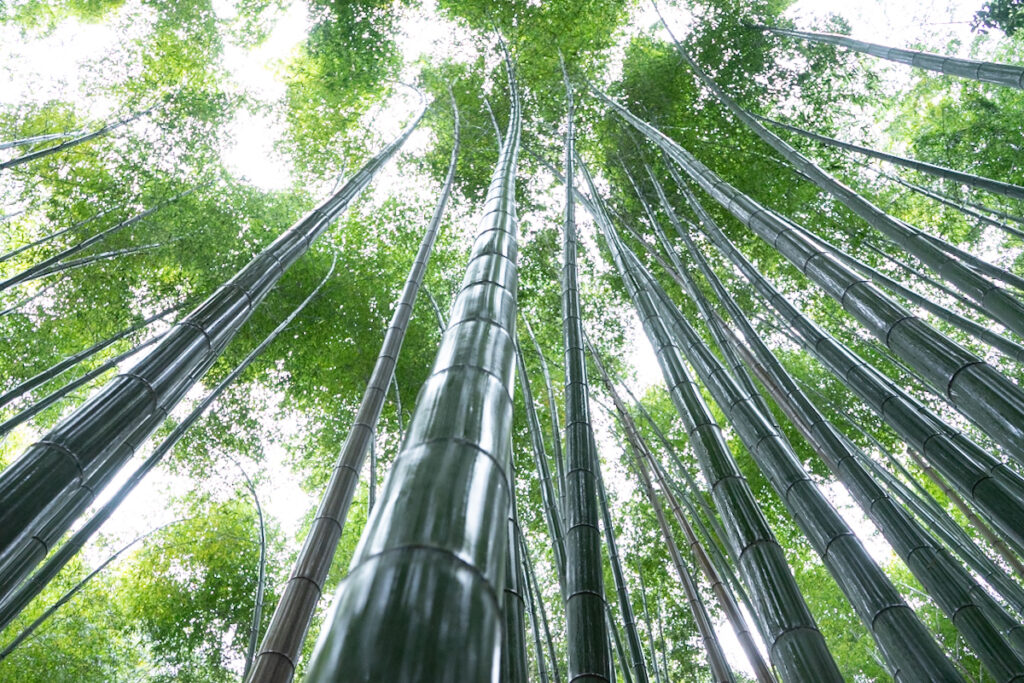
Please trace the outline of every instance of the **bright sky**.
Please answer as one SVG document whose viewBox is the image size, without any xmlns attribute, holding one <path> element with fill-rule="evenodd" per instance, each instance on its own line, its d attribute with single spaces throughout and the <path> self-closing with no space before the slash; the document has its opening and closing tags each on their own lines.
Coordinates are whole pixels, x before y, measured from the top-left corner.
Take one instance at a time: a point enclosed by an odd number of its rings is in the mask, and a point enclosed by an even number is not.
<svg viewBox="0 0 1024 683">
<path fill-rule="evenodd" d="M 81 65 L 125 39 L 107 24 L 66 23 L 45 40 L 23 41 L 11 27 L 0 27 L 0 104 L 59 97 L 80 102 L 100 119 L 111 111 L 113 104 L 90 97 L 79 86 Z M 853 29 L 854 36 L 894 45 L 909 46 L 918 40 L 940 46 L 953 36 L 964 41 L 959 52 L 966 57 L 971 39 L 967 23 L 979 3 L 975 0 L 922 0 L 914 2 L 893 2 L 889 0 L 845 0 L 839 7 Z M 280 97 L 284 88 L 281 76 L 283 65 L 303 39 L 309 24 L 302 2 L 294 2 L 286 9 L 266 42 L 251 52 L 229 45 L 223 61 L 238 88 L 268 103 Z M 227 149 L 225 161 L 232 170 L 264 188 L 283 188 L 291 183 L 288 161 L 273 151 L 283 130 L 272 114 L 242 113 L 231 126 L 232 145 Z M 408 65 L 422 54 L 438 53 L 471 55 L 460 32 L 433 17 L 433 1 L 426 1 L 423 12 L 408 18 L 403 25 L 404 37 L 401 41 Z M 270 476 L 259 491 L 266 509 L 287 529 L 294 529 L 310 502 L 282 462 L 281 450 L 269 445 Z M 155 477 L 132 496 L 108 527 L 108 533 L 125 539 L 167 520 L 167 513 L 152 503 L 163 498 L 168 478 Z M 876 558 L 886 561 L 892 554 L 845 498 L 832 487 L 827 490 Z M 632 345 L 638 381 L 635 389 L 662 381 L 652 350 L 636 325 Z M 386 137 L 394 135 L 417 107 L 417 99 L 404 92 L 389 107 L 377 112 L 375 123 Z M 833 0 L 799 0 L 786 12 L 802 28 L 837 8 Z M 747 668 L 729 628 L 719 628 L 733 663 L 741 669 Z M 400 187 L 401 180 L 393 163 L 379 179 L 378 192 L 387 192 Z M 422 128 L 404 151 L 417 154 L 429 144 L 429 133 Z M 652 26 L 657 16 L 645 6 L 638 11 L 639 26 Z M 231 2 L 221 0 L 215 6 L 220 17 L 231 14 Z M 226 463 L 222 472 L 226 480 L 238 481 L 234 466 Z M 179 493 L 190 485 L 187 481 L 171 481 L 170 489 Z M 686 19 L 668 10 L 669 21 L 679 27 Z M 626 486 L 618 475 L 611 488 Z M 422 187 L 418 190 L 428 196 L 432 190 Z M 893 67 L 894 74 L 904 67 Z"/>
</svg>

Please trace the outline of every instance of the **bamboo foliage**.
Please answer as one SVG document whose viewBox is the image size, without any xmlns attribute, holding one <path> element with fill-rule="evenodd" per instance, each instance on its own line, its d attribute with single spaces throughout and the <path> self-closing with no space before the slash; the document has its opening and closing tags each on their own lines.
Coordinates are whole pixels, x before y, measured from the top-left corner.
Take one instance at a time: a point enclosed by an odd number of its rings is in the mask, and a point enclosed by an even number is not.
<svg viewBox="0 0 1024 683">
<path fill-rule="evenodd" d="M 96 473 L 114 474 L 204 373 L 288 268 L 306 252 L 314 240 L 322 234 L 407 139 L 422 117 L 422 111 L 404 132 L 375 155 L 339 191 L 286 231 L 203 303 L 168 332 L 149 355 L 124 374 L 118 375 L 31 447 L 0 475 L 0 497 L 6 504 L 0 512 L 0 560 L 39 542 L 32 539 L 47 523 L 66 531 L 72 520 L 52 515 L 63 507 L 63 499 Z"/>
<path fill-rule="evenodd" d="M 90 132 L 78 135 L 56 145 L 39 150 L 26 153 L 0 163 L 0 171 L 16 167 L 27 163 L 62 151 L 76 146 L 97 138 L 117 129 L 127 125 L 151 113 L 158 105 L 155 105 L 104 125 Z M 20 141 L 16 141 L 12 144 L 18 145 Z"/>
<path fill-rule="evenodd" d="M 515 358 L 517 223 L 514 193 L 520 127 L 519 102 L 510 60 L 506 56 L 511 102 L 509 126 L 484 204 L 478 234 L 431 373 L 422 388 L 402 446 L 387 477 L 314 650 L 307 681 L 394 680 L 471 681 L 496 680 L 500 670 L 507 541 L 507 519 L 510 502 L 509 454 L 511 449 L 512 387 Z"/>
<path fill-rule="evenodd" d="M 52 272 L 58 272 L 50 269 L 60 266 L 61 262 L 95 244 L 139 222 L 148 218 L 163 208 L 195 192 L 197 188 L 191 188 L 113 225 L 51 256 L 40 261 L 0 282 L 0 292 L 19 284 L 43 277 Z"/>
<path fill-rule="evenodd" d="M 454 139 L 447 174 L 433 213 L 422 238 L 386 332 L 371 375 L 351 428 L 341 450 L 314 519 L 270 623 L 254 667 L 247 681 L 265 683 L 291 680 L 298 657 L 339 541 L 341 537 L 367 452 L 371 446 L 389 385 L 393 383 L 395 368 L 417 295 L 423 280 L 451 191 L 459 150 L 459 113 L 452 96 Z M 370 490 L 376 492 L 375 481 Z"/>
<path fill-rule="evenodd" d="M 595 220 L 605 237 L 623 281 L 638 310 L 642 324 L 657 354 L 670 394 L 682 419 L 723 521 L 728 542 L 752 597 L 761 630 L 765 633 L 770 658 L 783 681 L 841 681 L 841 675 L 789 569 L 782 551 L 726 445 L 720 429 L 685 367 L 682 353 L 670 337 L 655 302 L 633 277 L 610 222 L 600 206 L 598 195 L 586 167 L 581 166 L 591 194 Z"/>
</svg>

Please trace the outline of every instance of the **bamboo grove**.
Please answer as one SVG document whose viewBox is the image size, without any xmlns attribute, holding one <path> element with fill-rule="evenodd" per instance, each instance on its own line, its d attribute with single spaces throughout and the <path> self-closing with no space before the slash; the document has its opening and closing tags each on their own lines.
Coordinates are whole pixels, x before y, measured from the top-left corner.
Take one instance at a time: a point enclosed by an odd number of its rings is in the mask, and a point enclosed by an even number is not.
<svg viewBox="0 0 1024 683">
<path fill-rule="evenodd" d="M 837 14 L 810 30 L 793 25 L 785 2 L 467 2 L 308 1 L 304 36 L 287 59 L 282 96 L 263 103 L 231 70 L 230 52 L 270 45 L 289 3 L 129 2 L 16 3 L 0 12 L 0 34 L 44 42 L 67 28 L 125 31 L 125 49 L 82 68 L 78 95 L 0 104 L 0 489 L 0 680 L 523 681 L 1024 681 L 1024 174 L 1015 159 L 1024 107 L 1024 42 L 979 36 L 972 58 L 857 40 Z M 276 115 L 284 132 L 268 156 L 287 160 L 289 187 L 268 191 L 225 162 L 230 146 L 252 150 L 238 119 Z M 409 26 L 430 26 L 437 53 L 408 59 Z"/>
</svg>

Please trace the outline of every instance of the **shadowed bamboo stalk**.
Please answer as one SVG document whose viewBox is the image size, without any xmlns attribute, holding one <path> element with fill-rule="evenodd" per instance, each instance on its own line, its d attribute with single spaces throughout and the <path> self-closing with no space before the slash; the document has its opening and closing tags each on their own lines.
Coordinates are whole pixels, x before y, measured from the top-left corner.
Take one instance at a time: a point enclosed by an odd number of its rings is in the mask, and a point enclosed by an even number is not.
<svg viewBox="0 0 1024 683">
<path fill-rule="evenodd" d="M 753 385 L 748 378 L 747 386 L 738 382 L 728 372 L 632 253 L 623 245 L 623 251 L 638 279 L 650 292 L 667 316 L 669 329 L 683 346 L 687 357 L 716 402 L 725 414 L 756 463 L 766 476 L 881 649 L 897 681 L 960 681 L 958 673 L 928 632 L 844 521 L 816 487 L 778 426 L 749 392 Z M 698 308 L 707 308 L 698 289 L 689 286 L 688 294 L 698 302 Z M 712 319 L 709 326 L 714 337 L 721 336 Z"/>
<path fill-rule="evenodd" d="M 0 407 L 5 406 L 16 399 L 35 388 L 52 380 L 71 368 L 101 351 L 120 340 L 179 310 L 186 305 L 186 302 L 180 302 L 144 319 L 85 349 L 69 356 L 41 372 L 21 382 L 4 393 L 0 397 Z"/>
<path fill-rule="evenodd" d="M 590 415 L 589 394 L 579 296 L 577 261 L 577 238 L 575 221 L 573 92 L 563 63 L 562 70 L 567 102 L 567 124 L 565 136 L 565 210 L 563 228 L 563 262 L 561 282 L 562 324 L 565 359 L 565 448 L 566 470 L 565 506 L 566 562 L 567 574 L 565 603 L 570 681 L 611 681 L 613 676 L 608 666 L 611 660 L 604 616 L 605 608 L 598 504 L 599 472 Z"/>
<path fill-rule="evenodd" d="M 62 235 L 75 230 L 116 210 L 121 207 L 116 207 L 100 211 L 82 220 L 76 222 L 69 226 L 57 230 L 47 234 L 33 241 L 9 251 L 0 256 L 0 262 L 6 261 L 29 249 L 46 243 Z"/>
<path fill-rule="evenodd" d="M 885 376 L 803 315 L 761 275 L 713 222 L 707 221 L 701 226 L 715 245 L 737 268 L 775 312 L 783 327 L 792 329 L 803 345 L 850 389 L 861 398 L 914 449 L 935 466 L 963 493 L 996 522 L 1004 533 L 1024 538 L 1024 505 L 1019 494 L 1019 477 L 999 460 L 948 426 L 908 393 L 897 387 Z"/>
<path fill-rule="evenodd" d="M 978 547 L 975 541 L 932 495 L 874 435 L 863 427 L 849 412 L 836 405 L 816 389 L 798 378 L 793 377 L 806 393 L 814 396 L 820 405 L 826 406 L 853 428 L 872 443 L 875 450 L 882 454 L 892 467 L 903 475 L 909 485 L 858 449 L 853 452 L 860 460 L 860 464 L 870 472 L 876 481 L 880 481 L 887 491 L 899 498 L 903 505 L 925 524 L 930 532 L 956 554 L 966 566 L 976 573 L 1019 615 L 1024 615 L 1024 589 Z M 1015 642 L 1024 642 L 1018 634 Z"/>
<path fill-rule="evenodd" d="M 672 341 L 653 299 L 633 280 L 632 269 L 628 269 L 613 227 L 601 207 L 600 199 L 585 166 L 580 165 L 591 193 L 595 221 L 603 232 L 623 281 L 636 306 L 645 330 L 655 350 L 673 401 L 682 420 L 718 508 L 729 522 L 726 529 L 727 539 L 756 607 L 755 613 L 766 636 L 770 659 L 777 666 L 782 681 L 842 681 L 841 675 L 790 571 L 781 547 L 771 532 L 746 480 L 740 472 L 708 407 L 685 367 L 681 353 Z"/>
<path fill-rule="evenodd" d="M 764 240 L 778 249 L 780 253 L 839 303 L 897 356 L 923 375 L 951 404 L 977 423 L 1018 462 L 1024 463 L 1024 392 L 996 369 L 950 340 L 894 302 L 887 296 L 806 238 L 792 222 L 761 205 L 725 182 L 683 148 L 600 92 L 601 98 L 659 147 L 707 192 Z"/>
<path fill-rule="evenodd" d="M 938 202 L 946 206 L 957 210 L 966 217 L 972 218 L 986 225 L 992 226 L 1006 234 L 1020 239 L 1024 237 L 1024 232 L 972 207 L 954 200 L 922 186 L 915 184 L 893 175 L 888 177 L 895 182 L 923 196 Z"/>
<path fill-rule="evenodd" d="M 680 232 L 689 253 L 739 329 L 746 342 L 746 347 L 722 324 L 721 329 L 727 332 L 725 342 L 741 355 L 749 368 L 756 374 L 775 402 L 797 427 L 878 528 L 940 607 L 953 622 L 996 680 L 1007 681 L 1024 674 L 1024 661 L 1010 650 L 1002 636 L 1018 626 L 973 579 L 906 513 L 892 501 L 860 465 L 853 445 L 807 399 L 764 344 L 688 235 Z M 705 212 L 697 214 L 703 223 L 711 220 Z M 692 195 L 687 195 L 692 207 L 699 208 Z M 989 613 L 997 616 L 991 623 L 987 617 Z"/>
<path fill-rule="evenodd" d="M 768 129 L 741 107 L 711 79 L 672 36 L 676 49 L 703 84 L 713 92 L 718 100 L 757 135 L 820 188 L 835 197 L 866 222 L 948 280 L 951 284 L 983 306 L 988 316 L 1024 336 L 1024 302 L 971 269 L 984 262 L 970 254 L 887 214 L 858 193 L 822 169 Z M 673 152 L 666 149 L 667 153 L 675 159 Z M 764 207 L 743 207 L 757 210 Z M 663 18 L 662 24 L 671 32 Z"/>
<path fill-rule="evenodd" d="M 46 509 L 64 506 L 60 500 L 99 470 L 116 472 L 205 372 L 286 271 L 334 221 L 411 134 L 423 115 L 421 111 L 405 131 L 365 164 L 342 189 L 286 231 L 162 338 L 153 351 L 127 372 L 114 378 L 79 408 L 66 417 L 0 474 L 0 498 L 6 502 L 0 513 L 0 556 L 4 557 L 33 542 L 32 535 L 52 517 Z M 64 519 L 59 524 L 66 530 L 74 519 Z"/>
<path fill-rule="evenodd" d="M 511 61 L 506 53 L 511 103 L 508 130 L 488 191 L 470 259 L 432 370 L 422 388 L 402 445 L 364 530 L 348 574 L 341 584 L 312 656 L 307 680 L 313 683 L 343 680 L 464 682 L 496 680 L 501 669 L 502 595 L 505 584 L 508 510 L 511 484 L 509 474 L 515 356 L 517 225 L 514 187 L 520 127 L 520 107 Z"/>
<path fill-rule="evenodd" d="M 558 484 L 557 489 L 559 507 L 564 519 L 565 465 L 564 456 L 561 439 L 561 429 L 558 411 L 558 405 L 548 365 L 542 349 L 534 333 L 528 317 L 524 316 L 523 321 L 536 353 L 545 384 L 552 442 L 552 458 L 555 463 Z"/>
<path fill-rule="evenodd" d="M 521 537 L 523 557 L 527 575 L 527 580 L 532 587 L 533 594 L 537 596 L 536 605 L 544 632 L 544 638 L 547 648 L 554 683 L 561 683 L 560 671 L 544 603 L 543 595 L 536 577 L 534 567 L 525 538 Z"/>
<path fill-rule="evenodd" d="M 0 142 L 0 150 L 21 146 L 31 145 L 54 140 L 72 138 L 82 133 L 75 131 L 58 133 L 42 134 L 4 142 Z"/>
<path fill-rule="evenodd" d="M 990 329 L 959 314 L 947 307 L 937 303 L 902 284 L 832 245 L 814 234 L 805 232 L 811 239 L 841 261 L 871 279 L 877 286 L 885 288 L 904 299 L 920 307 L 940 319 L 954 326 L 1004 354 L 1009 358 L 1020 363 L 1024 363 L 1024 347 L 1016 342 L 994 332 Z"/>
<path fill-rule="evenodd" d="M 102 572 L 105 568 L 114 562 L 125 552 L 133 546 L 161 530 L 187 520 L 177 520 L 151 530 L 138 536 L 121 547 L 107 558 L 99 565 L 68 590 L 39 616 L 23 629 L 0 653 L 0 663 L 12 653 L 57 611 L 66 604 L 96 576 Z"/>
<path fill-rule="evenodd" d="M 538 473 L 544 515 L 551 540 L 556 570 L 563 598 L 565 594 L 565 550 L 562 518 L 556 494 L 552 485 L 548 458 L 544 445 L 542 432 L 534 403 L 533 395 L 521 350 L 517 344 L 516 355 L 517 367 L 526 415 L 531 447 Z"/>
<path fill-rule="evenodd" d="M 331 268 L 315 289 L 220 382 L 211 390 L 153 451 L 104 505 L 79 529 L 27 580 L 0 602 L 0 629 L 8 625 L 81 549 L 145 477 L 178 442 L 191 427 L 219 397 L 262 353 L 319 293 L 334 271 L 336 263 L 332 262 Z M 40 545 L 47 549 L 60 538 L 60 532 L 38 540 Z M 82 511 L 92 499 L 92 490 L 82 486 L 86 493 L 78 507 Z M 6 578 L 15 574 L 6 565 L 0 572 Z M 35 561 L 23 563 L 25 574 L 34 565 Z"/>
<path fill-rule="evenodd" d="M 750 28 L 766 31 L 774 34 L 797 38 L 811 42 L 831 44 L 884 59 L 952 76 L 1024 90 L 1024 67 L 1007 64 L 946 56 L 922 51 L 890 47 L 855 39 L 848 36 L 831 33 L 802 31 L 762 25 L 755 25 Z"/>
<path fill-rule="evenodd" d="M 638 682 L 647 683 L 648 679 L 644 657 L 633 609 L 623 571 L 608 502 L 607 493 L 598 463 L 598 493 L 606 545 L 620 612 L 629 647 L 632 670 Z M 620 652 L 623 670 L 629 673 L 630 667 Z M 595 357 L 591 348 L 590 352 L 591 358 Z M 619 639 L 615 628 L 617 644 Z"/>
<path fill-rule="evenodd" d="M 674 495 L 665 480 L 663 473 L 657 465 L 626 407 L 611 381 L 595 350 L 590 346 L 590 354 L 599 372 L 606 390 L 612 398 L 620 422 L 637 458 L 645 458 L 651 467 L 678 524 L 683 531 L 698 566 L 709 583 L 723 612 L 730 624 L 759 683 L 774 683 L 776 678 L 761 655 L 753 636 L 732 595 L 722 581 L 696 537 L 692 527 L 685 518 Z"/>
<path fill-rule="evenodd" d="M 367 452 L 371 445 L 406 332 L 452 188 L 459 148 L 459 115 L 452 95 L 454 140 L 446 177 L 433 213 L 422 238 L 386 332 L 369 381 L 349 432 L 339 454 L 316 514 L 267 629 L 255 664 L 247 680 L 253 683 L 276 683 L 291 680 L 315 609 L 322 595 L 324 584 L 345 525 L 348 511 L 357 486 Z"/>
<path fill-rule="evenodd" d="M 854 152 L 918 171 L 935 177 L 987 191 L 996 194 L 1024 201 L 1024 187 L 952 169 L 938 165 L 883 152 L 811 132 L 799 127 L 751 113 L 759 120 L 795 133 L 812 140 L 834 147 Z"/>
<path fill-rule="evenodd" d="M 719 682 L 731 682 L 735 680 L 726 661 L 712 624 L 692 576 L 682 559 L 669 527 L 661 504 L 654 490 L 648 470 L 637 444 L 631 443 L 633 454 L 632 460 L 647 498 L 654 512 L 670 555 L 673 561 L 703 643 L 713 680 Z M 627 430 L 627 439 L 631 438 Z"/>
<path fill-rule="evenodd" d="M 527 683 L 529 679 L 529 670 L 525 634 L 525 603 L 521 551 L 521 532 L 518 521 L 515 488 L 514 483 L 510 488 L 510 500 L 507 523 L 508 527 L 507 538 L 506 577 L 503 595 L 504 636 L 502 646 L 502 664 L 501 679 L 502 683 Z M 515 481 L 515 469 L 509 454 L 511 481 Z"/>
<path fill-rule="evenodd" d="M 548 683 L 548 676 L 546 655 L 544 649 L 539 616 L 539 603 L 540 597 L 535 592 L 526 565 L 525 553 L 521 560 L 520 570 L 523 574 L 524 594 L 526 601 L 527 612 L 529 616 L 531 629 L 534 641 L 534 654 L 539 676 L 541 683 Z M 521 552 L 525 546 L 525 540 L 524 536 L 518 536 Z"/>
</svg>

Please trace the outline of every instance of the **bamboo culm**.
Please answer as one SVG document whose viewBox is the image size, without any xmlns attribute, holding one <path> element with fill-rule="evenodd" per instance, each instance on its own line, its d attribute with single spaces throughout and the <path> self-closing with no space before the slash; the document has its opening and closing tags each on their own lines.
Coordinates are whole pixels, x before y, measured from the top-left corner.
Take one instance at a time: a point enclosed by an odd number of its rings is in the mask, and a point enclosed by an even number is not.
<svg viewBox="0 0 1024 683">
<path fill-rule="evenodd" d="M 729 683 L 735 680 L 726 661 L 712 624 L 692 576 L 683 561 L 672 535 L 659 500 L 654 490 L 646 464 L 634 445 L 632 460 L 650 505 L 654 511 L 665 542 L 671 556 L 702 640 L 713 681 Z"/>
<path fill-rule="evenodd" d="M 521 350 L 517 343 L 516 358 L 519 382 L 523 397 L 531 446 L 538 473 L 544 514 L 552 544 L 556 570 L 563 597 L 565 596 L 565 551 L 563 523 L 557 496 L 551 482 L 551 476 L 541 428 L 534 404 L 532 391 Z"/>
<path fill-rule="evenodd" d="M 613 259 L 639 312 L 641 321 L 654 347 L 672 398 L 682 419 L 719 511 L 729 522 L 726 526 L 727 540 L 756 606 L 755 613 L 766 636 L 770 659 L 777 667 L 783 681 L 842 681 L 841 675 L 791 573 L 781 547 L 772 534 L 747 482 L 729 452 L 720 429 L 686 369 L 680 351 L 671 340 L 653 301 L 632 277 L 616 239 L 614 228 L 601 208 L 600 200 L 586 167 L 580 165 L 590 190 L 595 219 L 612 252 Z"/>
<path fill-rule="evenodd" d="M 868 554 L 856 536 L 811 480 L 781 430 L 750 393 L 753 383 L 748 380 L 745 387 L 730 375 L 635 256 L 623 246 L 625 257 L 632 262 L 634 272 L 667 314 L 669 328 L 706 387 L 726 415 L 757 464 L 764 473 L 878 644 L 896 679 L 910 681 L 962 680 L 954 667 L 887 577 Z M 699 301 L 700 291 L 690 286 L 688 294 Z M 714 319 L 708 322 L 714 336 L 718 336 Z"/>
<path fill-rule="evenodd" d="M 599 528 L 597 455 L 590 417 L 588 384 L 580 307 L 577 265 L 577 242 L 573 185 L 574 141 L 572 89 L 563 65 L 563 73 L 568 109 L 565 139 L 566 192 L 563 231 L 563 262 L 561 280 L 562 324 L 565 360 L 565 432 L 566 486 L 565 490 L 566 610 L 566 624 L 570 681 L 611 681 L 613 676 L 608 666 L 611 660 L 605 626 L 603 572 L 601 557 L 601 536 Z"/>
<path fill-rule="evenodd" d="M 66 371 L 117 342 L 181 309 L 187 303 L 181 302 L 160 311 L 148 317 L 81 351 L 74 353 L 43 371 L 23 381 L 0 395 L 0 407 L 5 406 L 30 391 L 56 378 Z"/>
<path fill-rule="evenodd" d="M 507 524 L 506 578 L 503 595 L 504 636 L 502 646 L 502 664 L 501 679 L 502 683 L 529 683 L 529 670 L 525 634 L 525 603 L 521 551 L 521 531 L 519 526 L 514 484 L 510 489 L 510 501 Z M 515 482 L 514 467 L 510 465 L 511 481 Z M 509 463 L 513 462 L 509 453 Z"/>
<path fill-rule="evenodd" d="M 315 609 L 322 595 L 324 583 L 342 533 L 368 450 L 371 445 L 414 306 L 450 195 L 459 148 L 459 117 L 452 98 L 455 136 L 446 178 L 432 216 L 424 233 L 389 325 L 351 429 L 343 445 L 311 526 L 269 624 L 254 665 L 247 680 L 252 683 L 279 683 L 291 680 Z"/>
<path fill-rule="evenodd" d="M 508 129 L 484 204 L 480 226 L 434 365 L 420 392 L 406 434 L 355 551 L 350 571 L 341 583 L 313 653 L 307 680 L 316 683 L 339 680 L 424 680 L 452 682 L 495 680 L 501 670 L 502 610 L 506 568 L 513 381 L 515 353 L 517 226 L 514 186 L 520 127 L 520 107 L 510 58 L 506 55 L 511 103 Z M 397 642 L 407 656 L 395 657 Z M 428 590 L 410 590 L 411 586 L 432 587 Z"/>
<path fill-rule="evenodd" d="M 910 395 L 895 385 L 873 367 L 805 317 L 760 274 L 713 222 L 705 222 L 702 227 L 713 243 L 737 268 L 775 312 L 783 327 L 792 329 L 804 346 L 849 388 L 862 399 L 914 449 L 946 476 L 959 490 L 997 522 L 1003 532 L 1024 539 L 1024 509 L 1019 492 L 1019 477 L 1000 461 L 948 426 Z"/>
<path fill-rule="evenodd" d="M 526 541 L 521 536 L 523 558 L 527 574 L 527 579 L 532 586 L 532 591 L 537 597 L 536 605 L 544 632 L 553 679 L 553 683 L 561 683 L 560 671 L 547 616 L 543 598 Z"/>
<path fill-rule="evenodd" d="M 528 318 L 524 317 L 523 320 L 538 359 L 545 385 L 550 423 L 552 443 L 552 458 L 555 464 L 557 481 L 558 481 L 557 491 L 560 509 L 564 518 L 565 465 L 561 439 L 561 430 L 558 411 L 558 406 L 548 365 L 540 345 L 534 333 Z"/>
<path fill-rule="evenodd" d="M 751 114 L 761 121 L 827 145 L 871 157 L 959 184 L 965 185 L 1018 200 L 1024 200 L 1024 187 L 952 169 L 938 165 L 894 155 L 811 132 L 793 125 L 754 114 Z"/>
<path fill-rule="evenodd" d="M 153 468 L 157 466 L 191 427 L 210 407 L 229 386 L 244 372 L 319 293 L 334 271 L 335 263 L 315 289 L 212 390 L 208 393 L 153 451 L 104 505 L 79 529 L 27 580 L 0 601 L 0 629 L 6 627 L 79 551 L 117 509 L 120 505 Z M 55 534 L 38 543 L 43 547 L 39 558 L 61 535 Z M 14 574 L 5 566 L 0 569 L 0 575 L 7 577 Z M 35 562 L 25 564 L 31 568 Z"/>
<path fill-rule="evenodd" d="M 824 417 L 803 394 L 761 340 L 689 237 L 685 235 L 687 250 L 738 327 L 746 342 L 746 347 L 729 333 L 726 340 L 744 359 L 748 367 L 756 374 L 775 402 L 797 427 L 884 535 L 939 606 L 950 618 L 996 680 L 1007 681 L 1024 674 L 1024 662 L 1003 641 L 1002 634 L 1010 631 L 1017 625 L 982 588 L 900 507 L 894 503 L 859 464 L 855 446 Z M 987 621 L 987 612 L 1001 615 L 995 623 Z M 703 221 L 711 219 L 705 214 L 700 216 Z"/>
<path fill-rule="evenodd" d="M 0 498 L 7 503 L 0 513 L 0 557 L 29 542 L 34 531 L 45 519 L 45 509 L 98 469 L 119 470 L 133 451 L 131 441 L 140 435 L 143 441 L 200 378 L 288 268 L 306 252 L 313 242 L 369 183 L 378 170 L 392 157 L 422 118 L 422 111 L 404 132 L 370 160 L 338 192 L 290 228 L 162 338 L 153 351 L 130 370 L 118 376 L 58 424 L 0 475 Z"/>
<path fill-rule="evenodd" d="M 981 260 L 939 239 L 889 215 L 805 157 L 753 117 L 718 86 L 673 38 L 677 50 L 703 84 L 715 94 L 719 101 L 756 134 L 823 190 L 835 197 L 866 222 L 941 275 L 957 288 L 983 306 L 988 315 L 1018 334 L 1024 335 L 1024 303 L 967 266 Z M 756 211 L 764 207 L 743 207 Z M 811 254 L 803 254 L 806 261 Z M 671 157 L 674 153 L 666 149 Z"/>
<path fill-rule="evenodd" d="M 985 425 L 988 434 L 1019 462 L 1024 463 L 1024 392 L 997 370 L 944 336 L 910 313 L 802 235 L 793 223 L 761 205 L 723 181 L 688 152 L 648 124 L 643 122 L 602 93 L 601 98 L 659 147 L 706 191 L 764 240 L 776 247 L 782 255 L 838 302 L 896 355 L 922 374 L 952 405 L 979 424 Z"/>
<path fill-rule="evenodd" d="M 774 34 L 797 38 L 811 42 L 832 44 L 858 52 L 923 69 L 957 77 L 1019 89 L 1024 89 L 1024 67 L 1014 65 L 946 56 L 922 51 L 891 47 L 854 39 L 848 36 L 831 33 L 801 31 L 762 25 L 757 25 L 750 28 L 766 31 Z"/>
<path fill-rule="evenodd" d="M 133 546 L 157 532 L 186 520 L 178 520 L 149 531 L 133 539 L 109 556 L 99 565 L 62 595 L 59 599 L 28 625 L 0 652 L 0 663 L 13 652 L 56 612 L 66 604 L 96 576 Z"/>
</svg>

